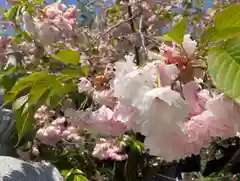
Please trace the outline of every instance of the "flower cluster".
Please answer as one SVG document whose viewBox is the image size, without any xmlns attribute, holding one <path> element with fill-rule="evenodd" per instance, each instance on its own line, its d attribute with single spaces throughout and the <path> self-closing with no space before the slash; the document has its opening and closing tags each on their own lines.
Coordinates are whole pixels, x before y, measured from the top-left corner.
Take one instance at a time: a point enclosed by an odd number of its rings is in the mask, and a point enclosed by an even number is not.
<svg viewBox="0 0 240 181">
<path fill-rule="evenodd" d="M 63 37 L 70 34 L 76 24 L 77 10 L 75 6 L 69 7 L 67 8 L 64 4 L 58 3 L 54 3 L 47 6 L 43 9 L 43 14 L 41 18 L 33 18 L 26 12 L 23 13 L 23 19 L 24 27 L 25 31 L 26 31 L 32 34 L 40 43 L 44 45 L 48 45 L 50 44 L 58 41 Z"/>
<path fill-rule="evenodd" d="M 120 161 L 127 159 L 127 155 L 120 152 L 122 152 L 122 151 L 117 145 L 115 141 L 113 140 L 107 140 L 102 138 L 97 142 L 92 154 L 95 157 L 101 160 L 108 160 L 108 159 Z"/>
<path fill-rule="evenodd" d="M 115 75 L 110 83 L 110 88 L 101 91 L 99 95 L 104 94 L 100 103 L 104 105 L 96 111 L 88 110 L 88 115 L 83 111 L 65 110 L 65 116 L 73 118 L 73 114 L 79 120 L 78 124 L 88 129 L 93 133 L 116 136 L 122 134 L 128 130 L 139 132 L 146 137 L 144 142 L 145 148 L 149 150 L 152 155 L 159 156 L 168 161 L 177 160 L 193 154 L 199 154 L 201 148 L 209 146 L 213 137 L 219 136 L 225 138 L 236 136 L 239 129 L 239 125 L 236 119 L 240 116 L 238 112 L 240 107 L 222 94 L 218 94 L 202 88 L 201 81 L 195 77 L 183 85 L 177 79 L 180 74 L 185 70 L 178 66 L 181 62 L 172 61 L 164 62 L 170 59 L 167 55 L 165 61 L 161 60 L 147 63 L 138 69 L 133 62 L 134 56 L 125 56 L 127 62 L 117 62 L 115 65 Z M 196 48 L 196 42 L 190 39 L 189 35 L 185 35 L 183 44 L 184 49 L 188 56 L 192 56 Z M 88 85 L 91 83 L 85 80 L 85 84 L 79 84 L 81 90 L 86 90 L 86 87 L 94 88 Z M 109 105 L 107 100 L 113 100 L 114 96 L 114 104 Z M 181 52 L 176 51 L 174 58 Z M 168 48 L 166 49 L 172 54 L 174 53 Z M 106 91 L 113 93 L 105 95 Z M 186 59 L 180 59 L 177 61 L 183 61 Z"/>
<path fill-rule="evenodd" d="M 41 7 L 32 12 L 27 8 L 16 11 L 21 14 L 22 20 L 13 20 L 12 16 L 7 17 L 19 31 L 24 30 L 32 36 L 34 40 L 25 41 L 23 35 L 17 35 L 13 41 L 14 46 L 9 43 L 10 39 L 6 37 L 0 37 L 0 61 L 5 58 L 7 46 L 23 55 L 24 71 L 33 73 L 40 70 L 50 70 L 46 74 L 55 74 L 58 85 L 66 85 L 70 82 L 75 83 L 78 78 L 77 88 L 80 96 L 91 97 L 91 106 L 73 106 L 69 104 L 61 104 L 64 115 L 57 115 L 55 111 L 48 110 L 47 106 L 42 106 L 35 115 L 37 122 L 37 131 L 36 138 L 44 144 L 54 146 L 61 140 L 77 143 L 82 141 L 78 131 L 87 129 L 91 134 L 112 137 L 108 140 L 102 139 L 96 144 L 93 155 L 102 160 L 108 159 L 123 160 L 127 158 L 125 154 L 120 154 L 121 150 L 112 138 L 119 136 L 131 131 L 140 133 L 145 136 L 144 145 L 151 155 L 160 156 L 165 160 L 170 161 L 177 160 L 193 154 L 199 154 L 201 148 L 208 147 L 214 137 L 230 138 L 237 135 L 240 131 L 238 120 L 240 113 L 240 106 L 234 102 L 224 94 L 212 91 L 203 84 L 202 76 L 206 71 L 196 67 L 198 56 L 198 46 L 196 41 L 192 40 L 190 34 L 185 35 L 180 46 L 173 43 L 159 45 L 152 37 L 161 28 L 168 24 L 170 18 L 162 18 L 165 11 L 170 9 L 167 4 L 162 1 L 148 0 L 132 0 L 128 1 L 122 1 L 116 6 L 101 9 L 98 16 L 87 5 L 83 8 L 74 6 L 67 6 L 58 2 L 47 5 L 43 3 L 27 5 L 25 6 Z M 68 52 L 81 56 L 81 62 L 71 62 L 67 56 Z M 149 58 L 149 52 L 153 53 L 151 47 L 156 51 L 154 61 Z M 75 99 L 69 92 L 61 98 Z M 55 56 L 63 48 L 67 51 L 62 54 Z M 88 70 L 80 72 L 84 65 L 88 66 Z M 17 6 L 17 1 L 11 0 L 9 2 Z M 101 1 L 94 1 L 91 6 L 95 5 Z M 29 61 L 33 66 L 27 66 Z M 23 89 L 31 88 L 26 85 Z M 175 3 L 179 6 L 183 3 Z M 85 76 L 80 78 L 81 74 Z"/>
<path fill-rule="evenodd" d="M 40 129 L 38 129 L 36 136 L 36 138 L 42 142 L 44 144 L 53 146 L 61 140 L 65 140 L 74 143 L 78 143 L 82 141 L 82 139 L 79 135 L 76 127 L 69 125 L 66 120 L 65 117 L 59 117 L 55 119 L 51 119 L 51 116 L 55 115 L 53 111 L 48 111 L 47 107 L 46 106 L 42 106 L 35 115 L 35 119 L 39 121 L 40 125 L 42 125 Z"/>
</svg>

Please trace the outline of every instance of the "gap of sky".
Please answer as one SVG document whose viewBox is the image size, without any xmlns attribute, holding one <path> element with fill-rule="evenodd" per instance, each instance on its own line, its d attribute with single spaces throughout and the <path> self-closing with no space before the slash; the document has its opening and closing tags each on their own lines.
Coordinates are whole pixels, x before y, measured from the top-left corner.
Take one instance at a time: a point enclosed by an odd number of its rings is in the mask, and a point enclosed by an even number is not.
<svg viewBox="0 0 240 181">
<path fill-rule="evenodd" d="M 5 0 L 0 0 L 0 7 L 2 7 L 7 8 L 11 6 L 7 3 L 7 1 Z M 204 7 L 204 11 L 205 10 L 211 7 L 213 2 L 212 1 L 214 0 L 205 0 L 206 6 Z M 77 4 L 77 0 L 63 0 L 66 5 Z M 13 31 L 12 29 L 8 29 L 4 32 L 1 32 L 1 29 L 0 32 L 1 33 L 10 34 L 14 33 L 11 31 Z M 181 13 L 183 11 L 179 8 L 174 8 L 173 11 Z M 50 3 L 54 2 L 54 0 L 44 0 L 48 3 Z M 166 32 L 167 28 L 168 29 L 166 26 L 166 30 L 164 28 L 163 32 Z M 192 0 L 193 5 L 194 3 L 197 0 Z"/>
</svg>

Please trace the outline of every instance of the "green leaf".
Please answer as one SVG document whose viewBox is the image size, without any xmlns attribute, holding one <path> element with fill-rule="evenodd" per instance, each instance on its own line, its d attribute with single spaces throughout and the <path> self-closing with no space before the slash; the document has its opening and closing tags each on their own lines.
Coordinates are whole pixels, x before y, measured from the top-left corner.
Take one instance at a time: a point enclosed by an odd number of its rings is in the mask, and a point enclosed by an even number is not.
<svg viewBox="0 0 240 181">
<path fill-rule="evenodd" d="M 8 19 L 12 21 L 15 21 L 16 16 L 19 6 L 20 5 L 13 5 L 11 9 L 8 10 L 5 14 L 5 15 L 7 18 Z"/>
<path fill-rule="evenodd" d="M 74 177 L 73 173 L 72 172 L 73 169 L 69 170 L 65 170 L 61 171 L 61 174 L 64 176 L 65 180 L 70 181 L 70 180 L 73 181 Z"/>
<path fill-rule="evenodd" d="M 127 138 L 126 136 L 126 141 L 127 145 L 129 145 L 131 149 L 137 151 L 138 152 L 142 152 L 144 149 L 144 144 L 136 139 L 134 136 L 128 136 Z"/>
<path fill-rule="evenodd" d="M 33 0 L 33 4 L 40 4 L 44 2 L 44 0 Z"/>
<path fill-rule="evenodd" d="M 28 98 L 28 94 L 26 95 L 25 95 L 19 98 L 15 101 L 14 100 L 13 107 L 14 112 L 15 111 L 19 109 L 27 102 Z"/>
<path fill-rule="evenodd" d="M 48 100 L 48 105 L 52 107 L 54 107 L 61 103 L 62 100 L 68 93 L 73 91 L 76 90 L 76 84 L 73 82 L 62 84 L 59 82 L 55 84 L 50 91 L 49 96 L 47 102 Z"/>
<path fill-rule="evenodd" d="M 46 76 L 41 79 L 37 81 L 36 82 L 35 84 L 30 91 L 28 99 L 29 106 L 31 106 L 31 105 L 36 103 L 41 96 L 48 90 L 52 87 L 52 84 L 54 84 L 56 80 L 56 76 L 54 75 L 48 75 Z"/>
<path fill-rule="evenodd" d="M 75 181 L 88 181 L 88 180 L 85 176 L 81 175 L 75 175 L 74 180 Z"/>
<path fill-rule="evenodd" d="M 74 67 L 75 68 L 71 67 L 68 67 L 64 68 L 61 72 L 61 74 L 64 76 L 69 76 L 69 78 L 79 78 L 86 75 L 88 71 L 88 68 L 86 67 L 79 68 L 77 67 L 78 68 Z"/>
<path fill-rule="evenodd" d="M 34 85 L 36 81 L 42 78 L 47 75 L 47 72 L 36 72 L 32 73 L 32 74 L 25 77 L 16 82 L 16 83 L 13 87 L 10 92 L 7 93 L 4 98 L 4 103 L 6 104 L 10 102 L 23 90 Z"/>
<path fill-rule="evenodd" d="M 67 63 L 68 65 L 68 63 L 76 65 L 79 64 L 80 60 L 80 54 L 76 51 L 75 51 L 68 49 L 62 49 L 64 50 L 60 50 L 57 54 L 52 54 L 50 55 L 51 57 L 64 63 Z"/>
<path fill-rule="evenodd" d="M 78 169 L 73 169 L 72 173 L 76 174 L 80 174 L 83 175 L 84 174 L 83 171 L 82 171 Z"/>
<path fill-rule="evenodd" d="M 14 74 L 21 68 L 14 66 L 10 66 L 6 69 L 8 70 L 3 70 L 0 74 L 0 87 L 4 88 L 6 91 L 7 92 L 11 89 L 12 89 L 13 86 L 17 80 L 17 78 Z"/>
<path fill-rule="evenodd" d="M 27 9 L 27 6 L 25 5 L 20 5 L 17 10 L 15 19 L 17 20 L 15 21 L 20 21 L 22 13 Z"/>
<path fill-rule="evenodd" d="M 234 4 L 232 5 L 220 12 L 216 14 L 214 22 L 215 26 L 218 30 L 220 30 L 228 28 L 240 27 L 240 4 Z"/>
<path fill-rule="evenodd" d="M 237 102 L 240 103 L 240 83 L 239 85 L 240 79 L 240 39 L 231 39 L 226 42 L 220 46 L 211 49 L 208 53 L 208 57 L 207 61 L 208 65 L 208 70 L 213 82 L 216 86 L 217 88 L 223 92 L 228 96 L 232 98 Z"/>
<path fill-rule="evenodd" d="M 22 111 L 21 115 L 24 115 L 30 110 L 28 109 L 33 108 L 29 106 L 28 102 L 27 102 L 23 105 L 22 110 Z"/>
<path fill-rule="evenodd" d="M 157 39 L 161 39 L 167 41 L 171 41 L 177 43 L 178 45 L 182 45 L 183 40 L 184 36 L 187 26 L 187 19 L 185 18 L 184 17 L 181 21 L 163 36 L 161 37 L 156 37 Z"/>
<path fill-rule="evenodd" d="M 33 40 L 32 36 L 30 36 L 32 35 L 25 31 L 22 32 L 22 38 L 23 36 L 26 40 L 31 41 Z"/>
<path fill-rule="evenodd" d="M 77 169 L 72 169 L 70 170 L 62 170 L 61 173 L 64 177 L 66 181 L 88 181 L 88 179 L 82 175 L 84 174 L 81 170 Z"/>
<path fill-rule="evenodd" d="M 215 27 L 211 27 L 209 28 L 202 33 L 200 39 L 200 45 L 206 45 L 207 43 L 212 41 L 213 39 L 213 35 L 214 37 L 217 33 L 218 31 Z"/>
<path fill-rule="evenodd" d="M 31 110 L 25 114 L 23 116 L 21 113 L 22 110 L 20 109 L 16 111 L 16 127 L 18 135 L 18 141 L 17 146 L 25 134 L 31 131 L 33 127 L 33 112 Z"/>
<path fill-rule="evenodd" d="M 68 176 L 69 172 L 69 170 L 64 169 L 62 170 L 61 171 L 61 175 L 65 178 Z"/>
<path fill-rule="evenodd" d="M 220 12 L 215 15 L 214 24 L 213 26 L 208 29 L 202 34 L 200 44 L 203 45 L 208 42 L 216 42 L 222 40 L 231 38 L 235 35 L 236 35 L 240 33 L 240 4 L 234 4 Z"/>
<path fill-rule="evenodd" d="M 221 40 L 230 39 L 228 38 L 233 38 L 234 35 L 238 35 L 240 32 L 240 27 L 228 28 L 221 30 L 216 29 L 215 27 L 212 27 L 208 29 L 201 35 L 200 44 L 200 45 L 204 45 L 209 42 L 216 42 Z"/>
</svg>

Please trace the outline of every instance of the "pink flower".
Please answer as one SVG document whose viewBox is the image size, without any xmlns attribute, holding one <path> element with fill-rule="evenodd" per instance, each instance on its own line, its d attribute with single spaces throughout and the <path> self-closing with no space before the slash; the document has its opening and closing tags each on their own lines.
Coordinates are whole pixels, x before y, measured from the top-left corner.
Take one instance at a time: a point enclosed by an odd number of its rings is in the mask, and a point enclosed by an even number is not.
<svg viewBox="0 0 240 181">
<path fill-rule="evenodd" d="M 51 125 L 53 126 L 47 126 L 49 127 L 39 129 L 37 132 L 37 133 L 36 137 L 43 143 L 47 145 L 49 145 L 54 146 L 57 142 L 61 140 L 61 129 L 59 127 L 55 126 Z"/>
<path fill-rule="evenodd" d="M 92 154 L 95 157 L 101 160 L 106 160 L 108 159 L 120 161 L 125 160 L 127 157 L 127 155 L 121 153 L 121 149 L 117 146 L 116 142 L 112 140 L 100 139 L 100 141 L 96 143 L 95 147 Z"/>
<path fill-rule="evenodd" d="M 87 128 L 93 133 L 99 134 L 116 136 L 120 135 L 125 132 L 126 128 L 126 127 L 124 124 L 119 121 L 115 120 L 113 117 L 113 111 L 110 109 L 104 106 L 101 107 L 101 108 L 94 112 L 93 113 L 91 119 L 91 120 L 86 122 Z"/>
<path fill-rule="evenodd" d="M 136 131 L 140 129 L 137 127 L 141 126 L 142 121 L 139 120 L 139 116 L 138 112 L 136 108 L 127 106 L 123 104 L 120 102 L 118 102 L 115 107 L 113 115 L 113 119 L 114 119 L 121 122 L 126 125 L 126 126 L 128 130 L 132 130 Z"/>
<path fill-rule="evenodd" d="M 42 44 L 47 45 L 57 41 L 61 38 L 66 37 L 63 35 L 67 35 L 71 34 L 75 24 L 76 24 L 77 9 L 75 6 L 67 8 L 64 4 L 58 3 L 52 3 L 54 4 L 47 5 L 43 10 L 43 11 L 45 15 L 43 19 L 35 18 L 30 17 L 27 12 L 24 12 L 23 15 L 24 29 L 30 33 L 38 39 Z"/>
<path fill-rule="evenodd" d="M 203 147 L 207 147 L 210 143 L 212 137 L 218 137 L 227 138 L 236 136 L 237 132 L 239 129 L 239 105 L 233 102 L 233 101 L 221 94 L 209 99 L 207 90 L 200 93 L 205 95 L 202 95 L 202 101 L 206 102 L 206 110 L 199 114 L 192 117 L 189 121 L 185 122 L 188 138 L 185 140 L 192 146 L 189 150 L 193 149 L 191 152 L 193 153 L 200 150 Z M 205 100 L 208 99 L 208 101 Z"/>
<path fill-rule="evenodd" d="M 201 91 L 197 92 L 197 101 L 201 107 L 205 108 L 205 105 L 206 103 L 211 97 L 210 91 L 206 89 L 202 89 Z M 213 92 L 212 95 L 214 96 Z"/>
<path fill-rule="evenodd" d="M 76 20 L 77 14 L 77 8 L 74 6 L 69 8 L 63 13 L 63 17 L 68 20 Z"/>
<path fill-rule="evenodd" d="M 211 139 L 210 129 L 211 123 L 212 125 L 214 121 L 216 124 L 216 117 L 214 117 L 209 111 L 205 111 L 201 114 L 193 117 L 186 123 L 186 125 L 188 132 L 188 142 L 192 144 L 194 144 L 201 145 L 202 147 L 206 146 L 210 143 Z"/>
<path fill-rule="evenodd" d="M 161 86 L 168 86 L 172 84 L 173 82 L 177 77 L 179 73 L 179 71 L 177 67 L 175 66 L 177 65 L 171 64 L 172 65 L 167 65 L 163 63 L 159 65 L 159 73 Z"/>
<path fill-rule="evenodd" d="M 71 23 L 70 25 L 69 21 L 62 17 L 57 17 L 53 19 L 52 22 L 56 27 L 60 29 L 66 33 L 67 33 L 73 29 Z"/>
<path fill-rule="evenodd" d="M 223 95 L 225 94 L 220 94 L 209 100 L 206 104 L 206 108 L 212 112 L 212 113 L 218 117 L 223 118 L 228 120 L 226 121 L 232 121 L 230 120 L 236 121 L 240 116 L 240 106 L 236 103 L 235 103 L 229 98 L 225 96 Z"/>
<path fill-rule="evenodd" d="M 93 113 L 91 120 L 87 122 L 88 128 L 91 132 L 101 134 L 116 136 L 123 134 L 126 130 L 126 126 L 121 122 L 113 118 L 113 111 L 105 106 L 102 106 L 101 108 L 94 112 Z"/>
<path fill-rule="evenodd" d="M 184 85 L 183 88 L 183 95 L 184 97 L 188 103 L 190 110 L 190 116 L 197 115 L 204 111 L 204 105 L 202 108 L 202 106 L 198 101 L 198 97 L 197 93 L 199 92 L 201 88 L 198 83 L 197 83 L 193 81 L 189 82 L 189 83 Z"/>
<path fill-rule="evenodd" d="M 60 16 L 64 13 L 63 12 L 66 8 L 67 7 L 63 4 L 59 3 L 54 3 L 47 5 L 43 10 L 43 11 L 47 17 L 48 18 L 52 19 L 56 17 L 56 16 Z"/>
<path fill-rule="evenodd" d="M 108 107 L 113 108 L 116 103 L 117 99 L 118 98 L 114 97 L 114 91 L 112 90 L 104 90 L 102 91 L 94 91 L 93 95 L 93 99 L 97 102 L 102 105 L 106 105 Z"/>
<path fill-rule="evenodd" d="M 122 122 L 115 117 L 113 111 L 105 106 L 103 106 L 97 110 L 93 112 L 90 110 L 82 111 L 84 110 L 77 111 L 73 109 L 67 109 L 64 114 L 73 124 L 87 129 L 92 133 L 106 135 L 118 136 L 122 134 L 126 131 L 126 126 L 124 122 Z"/>
<path fill-rule="evenodd" d="M 64 115 L 64 116 L 68 118 L 69 121 L 70 119 L 71 124 L 79 127 L 84 127 L 87 121 L 91 120 L 92 112 L 92 110 L 90 109 L 84 110 L 86 111 L 82 110 L 77 110 L 70 108 L 69 108 L 65 110 Z"/>
<path fill-rule="evenodd" d="M 179 66 L 181 70 L 185 68 L 186 66 L 186 60 L 184 59 L 184 55 L 183 55 L 174 47 L 165 46 L 163 47 L 164 49 L 165 63 L 168 64 L 175 64 Z"/>
</svg>

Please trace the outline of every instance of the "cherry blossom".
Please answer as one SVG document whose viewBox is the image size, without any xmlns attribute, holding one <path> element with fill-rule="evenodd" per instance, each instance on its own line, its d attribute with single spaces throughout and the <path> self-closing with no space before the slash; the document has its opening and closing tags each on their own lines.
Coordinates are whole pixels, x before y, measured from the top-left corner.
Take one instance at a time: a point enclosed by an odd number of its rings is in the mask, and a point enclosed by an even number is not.
<svg viewBox="0 0 240 181">
<path fill-rule="evenodd" d="M 190 34 L 186 34 L 184 37 L 183 42 L 182 44 L 184 49 L 186 53 L 190 56 L 194 53 L 197 47 L 197 42 L 191 39 L 191 35 Z"/>
<path fill-rule="evenodd" d="M 108 140 L 101 138 L 96 144 L 92 154 L 95 157 L 101 160 L 106 160 L 108 159 L 120 161 L 127 159 L 127 155 L 121 153 L 121 150 L 114 141 L 110 140 Z"/>
</svg>

